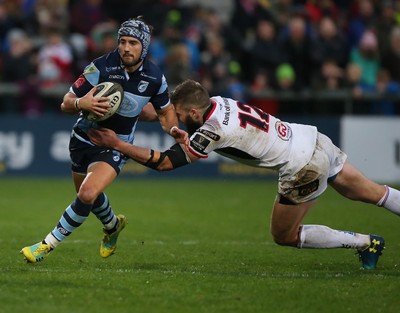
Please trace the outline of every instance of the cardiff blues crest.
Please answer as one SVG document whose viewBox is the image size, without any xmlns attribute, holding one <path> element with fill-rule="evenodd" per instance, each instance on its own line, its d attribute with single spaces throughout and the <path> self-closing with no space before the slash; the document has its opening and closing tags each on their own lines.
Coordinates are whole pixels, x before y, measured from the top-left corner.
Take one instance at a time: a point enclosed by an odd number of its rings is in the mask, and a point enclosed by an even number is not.
<svg viewBox="0 0 400 313">
<path fill-rule="evenodd" d="M 143 81 L 141 80 L 138 85 L 138 91 L 142 93 L 146 90 L 149 84 L 149 82 Z"/>
</svg>

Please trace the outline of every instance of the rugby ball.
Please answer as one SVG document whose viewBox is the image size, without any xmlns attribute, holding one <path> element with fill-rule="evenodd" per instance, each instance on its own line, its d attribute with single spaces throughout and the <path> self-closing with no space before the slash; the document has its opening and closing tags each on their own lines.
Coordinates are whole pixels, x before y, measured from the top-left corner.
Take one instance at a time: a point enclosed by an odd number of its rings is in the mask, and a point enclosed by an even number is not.
<svg viewBox="0 0 400 313">
<path fill-rule="evenodd" d="M 104 82 L 96 85 L 96 90 L 93 97 L 106 97 L 110 98 L 109 103 L 111 106 L 106 114 L 102 116 L 100 116 L 90 111 L 85 118 L 92 121 L 100 122 L 98 121 L 103 121 L 111 117 L 119 108 L 123 100 L 123 96 L 124 94 L 122 86 L 118 83 L 114 82 Z"/>
</svg>

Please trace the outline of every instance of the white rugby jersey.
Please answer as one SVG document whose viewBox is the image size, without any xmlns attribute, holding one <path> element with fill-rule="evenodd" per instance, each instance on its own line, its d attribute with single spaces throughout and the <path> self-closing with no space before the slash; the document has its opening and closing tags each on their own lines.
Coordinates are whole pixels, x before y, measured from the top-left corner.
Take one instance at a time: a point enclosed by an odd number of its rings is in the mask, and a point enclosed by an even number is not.
<svg viewBox="0 0 400 313">
<path fill-rule="evenodd" d="M 291 175 L 296 173 L 310 161 L 316 145 L 317 129 L 313 126 L 283 122 L 277 118 L 257 108 L 236 101 L 232 99 L 217 96 L 211 98 L 211 105 L 204 117 L 205 123 L 191 135 L 189 151 L 200 158 L 206 158 L 210 152 L 214 151 L 222 155 L 248 165 L 258 167 L 263 167 L 279 171 L 280 175 Z"/>
</svg>

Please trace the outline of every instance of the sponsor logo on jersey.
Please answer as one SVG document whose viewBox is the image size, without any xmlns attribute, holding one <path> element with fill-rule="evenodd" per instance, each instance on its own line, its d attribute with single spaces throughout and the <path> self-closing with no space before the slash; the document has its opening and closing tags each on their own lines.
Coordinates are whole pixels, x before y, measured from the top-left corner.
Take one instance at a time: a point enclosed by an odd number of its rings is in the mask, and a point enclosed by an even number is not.
<svg viewBox="0 0 400 313">
<path fill-rule="evenodd" d="M 107 77 L 110 79 L 115 79 L 124 80 L 125 77 L 122 75 L 112 75 L 112 74 Z"/>
<path fill-rule="evenodd" d="M 190 141 L 192 148 L 201 153 L 204 152 L 204 151 L 210 143 L 210 140 L 199 134 L 196 134 L 194 138 Z"/>
<path fill-rule="evenodd" d="M 85 76 L 89 74 L 91 74 L 97 71 L 98 71 L 95 65 L 93 63 L 91 64 L 85 68 L 84 73 L 83 73 Z"/>
<path fill-rule="evenodd" d="M 220 136 L 219 135 L 207 130 L 203 129 L 200 128 L 199 131 L 201 133 L 215 141 L 219 141 L 220 140 Z"/>
<path fill-rule="evenodd" d="M 117 71 L 115 70 L 119 70 L 122 68 L 120 66 L 117 66 L 113 67 L 106 67 L 106 72 Z"/>
<path fill-rule="evenodd" d="M 155 80 L 156 80 L 156 77 L 151 76 L 146 74 L 143 72 L 139 75 L 141 76 Z"/>
<path fill-rule="evenodd" d="M 138 85 L 138 91 L 142 93 L 146 90 L 149 84 L 150 83 L 142 80 L 141 80 Z"/>
<path fill-rule="evenodd" d="M 86 78 L 82 75 L 80 75 L 78 79 L 73 83 L 75 84 L 73 84 L 75 88 L 79 88 L 80 87 L 86 82 Z"/>
<path fill-rule="evenodd" d="M 230 117 L 230 113 L 231 109 L 228 101 L 226 98 L 223 98 L 225 111 L 224 114 L 224 118 L 222 123 L 225 125 L 228 125 Z"/>
<path fill-rule="evenodd" d="M 279 138 L 280 138 L 283 140 L 287 141 L 291 138 L 292 132 L 290 126 L 283 122 L 279 121 L 277 123 L 276 121 L 275 127 Z"/>
</svg>

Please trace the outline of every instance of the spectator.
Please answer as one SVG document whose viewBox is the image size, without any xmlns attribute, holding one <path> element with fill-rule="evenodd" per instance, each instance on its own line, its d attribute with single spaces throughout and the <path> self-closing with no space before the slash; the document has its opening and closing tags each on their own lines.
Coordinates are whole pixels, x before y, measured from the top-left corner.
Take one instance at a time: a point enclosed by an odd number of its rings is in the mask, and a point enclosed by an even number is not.
<svg viewBox="0 0 400 313">
<path fill-rule="evenodd" d="M 5 111 L 12 112 L 21 112 L 26 115 L 31 116 L 36 116 L 41 114 L 43 110 L 43 104 L 37 92 L 37 80 L 35 75 L 36 71 L 36 64 L 32 44 L 29 38 L 23 30 L 19 29 L 13 29 L 8 33 L 7 40 L 7 44 L 8 48 L 5 52 L 3 58 L 3 80 L 17 84 L 19 88 L 18 96 L 4 96 L 2 106 L 5 107 Z"/>
<path fill-rule="evenodd" d="M 296 73 L 291 65 L 287 63 L 282 63 L 284 64 L 279 65 L 276 71 L 276 77 L 278 88 L 278 90 L 288 91 L 293 90 L 295 90 Z"/>
<path fill-rule="evenodd" d="M 289 90 L 302 92 L 311 89 L 336 90 L 342 86 L 346 68 L 349 63 L 357 63 L 361 70 L 361 93 L 377 91 L 377 77 L 380 67 L 388 71 L 391 77 L 389 81 L 400 83 L 400 34 L 398 1 L 355 0 L 351 1 L 326 0 L 322 1 L 308 0 L 303 1 L 285 0 L 270 1 L 248 0 L 234 0 L 230 5 L 230 17 L 217 9 L 220 5 L 205 6 L 203 2 L 181 2 L 177 0 L 155 1 L 140 0 L 128 2 L 124 0 L 48 0 L 14 1 L 0 1 L 0 54 L 1 80 L 12 80 L 14 76 L 20 76 L 19 70 L 28 70 L 46 86 L 70 80 L 87 61 L 112 50 L 116 43 L 115 31 L 121 17 L 129 18 L 132 12 L 148 15 L 156 27 L 149 55 L 165 72 L 171 84 L 178 83 L 184 78 L 194 78 L 209 88 L 212 94 L 242 93 L 242 88 L 252 89 L 251 85 L 258 80 L 259 72 L 266 74 L 269 88 L 283 89 L 276 82 L 276 70 L 281 63 L 288 63 L 292 68 L 296 79 Z M 9 58 L 10 47 L 6 36 L 10 30 L 17 27 L 25 31 L 32 43 L 31 54 L 40 51 L 40 62 L 35 61 L 37 68 L 19 66 L 16 72 L 9 72 L 12 62 Z M 59 48 L 48 48 L 47 33 L 55 28 L 59 30 L 61 40 Z M 240 76 L 230 74 L 229 67 L 237 61 L 240 67 Z M 48 50 L 57 51 L 50 57 L 43 57 L 43 50 Z M 23 59 L 18 65 L 28 61 Z M 364 102 L 363 111 L 367 107 Z"/>
<path fill-rule="evenodd" d="M 335 1 L 331 0 L 318 1 L 314 0 L 306 0 L 304 6 L 310 21 L 312 24 L 316 24 L 320 23 L 321 19 L 328 16 L 334 20 L 338 20 L 340 12 L 335 3 Z"/>
<path fill-rule="evenodd" d="M 278 101 L 273 97 L 269 96 L 265 96 L 265 93 L 271 92 L 272 95 L 273 93 L 272 87 L 270 81 L 271 81 L 270 77 L 267 72 L 263 69 L 259 69 L 254 75 L 253 81 L 251 83 L 249 87 L 248 104 L 258 107 L 264 111 L 269 113 L 273 115 L 278 115 Z"/>
<path fill-rule="evenodd" d="M 362 90 L 363 92 L 364 87 L 361 81 L 361 69 L 359 65 L 355 63 L 350 63 L 346 66 L 345 79 L 345 84 L 346 88 L 350 90 L 353 97 L 358 97 L 362 95 Z"/>
<path fill-rule="evenodd" d="M 299 90 L 296 85 L 296 74 L 292 66 L 288 63 L 284 63 L 279 65 L 276 71 L 276 75 L 277 87 L 276 89 L 281 97 L 279 101 L 279 112 L 282 114 L 298 114 L 302 113 L 306 109 L 301 102 L 295 96 L 294 92 L 300 91 Z M 284 98 L 285 96 L 289 96 L 288 99 Z"/>
<path fill-rule="evenodd" d="M 81 34 L 77 33 L 72 33 L 68 39 L 68 43 L 70 44 L 73 56 L 73 62 L 71 70 L 73 76 L 79 75 L 82 68 L 88 63 L 89 57 L 90 45 L 87 37 Z"/>
<path fill-rule="evenodd" d="M 106 22 L 102 22 L 95 25 L 91 30 L 89 39 L 90 45 L 90 58 L 96 58 L 102 55 L 110 52 L 115 49 L 115 47 L 118 43 L 117 38 L 118 24 L 112 21 L 108 21 Z"/>
<path fill-rule="evenodd" d="M 320 68 L 323 63 L 327 60 L 331 60 L 335 62 L 339 67 L 344 67 L 347 61 L 346 45 L 344 39 L 338 31 L 337 27 L 335 23 L 331 17 L 323 17 L 318 25 L 318 32 L 316 37 L 312 41 L 311 56 L 317 70 Z"/>
<path fill-rule="evenodd" d="M 72 73 L 71 69 L 73 58 L 72 52 L 70 47 L 64 40 L 60 32 L 54 29 L 48 33 L 45 45 L 40 48 L 38 58 L 38 76 L 44 86 L 51 86 L 58 83 L 66 82 L 70 82 Z"/>
<path fill-rule="evenodd" d="M 347 31 L 348 37 L 348 44 L 350 50 L 357 47 L 361 39 L 366 30 L 371 28 L 375 25 L 376 19 L 374 8 L 372 0 L 358 0 L 353 2 L 355 12 L 355 16 L 349 18 Z"/>
<path fill-rule="evenodd" d="M 362 97 L 369 93 L 374 92 L 375 86 L 366 83 L 362 81 L 362 70 L 359 64 L 353 63 L 349 63 L 346 68 L 346 74 L 345 85 L 349 90 L 353 98 L 353 113 L 360 114 L 368 114 L 370 110 L 369 109 L 369 103 Z"/>
<path fill-rule="evenodd" d="M 200 47 L 202 40 L 202 35 L 200 32 L 200 30 L 194 27 L 190 27 L 185 29 L 184 33 L 185 43 L 191 55 L 190 61 L 190 65 L 192 70 L 198 72 L 200 66 L 201 58 L 201 54 Z"/>
<path fill-rule="evenodd" d="M 390 38 L 389 33 L 390 35 L 392 29 L 398 24 L 395 17 L 395 10 L 394 6 L 393 1 L 384 0 L 379 2 L 380 4 L 380 12 L 377 19 L 375 26 L 377 36 L 380 54 L 385 54 L 388 49 L 389 51 L 390 43 Z"/>
<path fill-rule="evenodd" d="M 70 17 L 70 31 L 80 33 L 89 36 L 94 26 L 107 20 L 107 15 L 102 5 L 102 0 L 80 0 L 74 2 L 71 7 L 69 15 Z"/>
<path fill-rule="evenodd" d="M 274 23 L 271 21 L 262 19 L 258 21 L 257 26 L 256 33 L 256 37 L 249 49 L 249 63 L 251 70 L 251 74 L 248 76 L 253 77 L 258 71 L 263 70 L 269 77 L 268 81 L 272 79 L 278 65 L 284 62 L 284 54 L 280 45 L 276 38 L 276 31 Z"/>
<path fill-rule="evenodd" d="M 319 21 L 317 35 L 312 41 L 311 55 L 313 64 L 311 84 L 311 88 L 318 90 L 322 90 L 326 93 L 336 91 L 343 86 L 344 72 L 342 67 L 345 66 L 347 59 L 346 47 L 344 39 L 338 31 L 337 26 L 331 17 L 325 16 Z M 318 101 L 315 102 L 312 110 L 314 114 L 342 114 L 341 106 L 336 99 L 327 99 L 321 103 Z"/>
<path fill-rule="evenodd" d="M 209 9 L 205 11 L 203 17 L 203 29 L 205 44 L 203 47 L 203 51 L 206 49 L 206 44 L 207 38 L 214 37 L 220 37 L 224 42 L 224 49 L 230 52 L 229 53 L 236 59 L 242 56 L 243 48 L 246 44 L 247 40 L 246 36 L 239 41 L 235 40 L 232 30 L 237 27 L 234 25 L 225 25 L 222 20 L 220 14 L 213 10 Z"/>
<path fill-rule="evenodd" d="M 382 68 L 386 69 L 389 73 L 392 79 L 397 82 L 400 82 L 400 26 L 396 26 L 391 30 L 390 35 L 390 40 L 389 49 L 383 53 L 381 60 L 382 60 Z"/>
<path fill-rule="evenodd" d="M 3 56 L 3 80 L 10 82 L 21 82 L 24 80 L 29 80 L 34 78 L 34 76 L 36 65 L 34 62 L 34 57 L 32 43 L 29 38 L 23 30 L 15 28 L 15 29 L 10 30 L 7 36 L 7 48 Z"/>
<path fill-rule="evenodd" d="M 270 4 L 269 11 L 271 15 L 271 20 L 273 20 L 276 24 L 278 29 L 280 29 L 286 27 L 292 15 L 293 11 L 293 0 L 281 0 L 279 1 L 270 1 L 269 4 Z"/>
<path fill-rule="evenodd" d="M 159 66 L 162 71 L 166 71 L 166 59 L 169 54 L 169 50 L 176 44 L 181 44 L 185 45 L 191 57 L 190 60 L 190 71 L 196 71 L 198 66 L 200 62 L 200 53 L 197 44 L 189 37 L 184 37 L 182 30 L 182 18 L 180 12 L 177 10 L 172 10 L 168 12 L 164 27 L 163 27 L 161 35 L 157 36 L 153 36 L 152 42 L 149 53 L 152 60 Z"/>
<path fill-rule="evenodd" d="M 320 69 L 314 77 L 314 80 L 312 86 L 314 89 L 319 90 L 333 91 L 343 87 L 344 83 L 344 73 L 343 69 L 339 66 L 337 64 L 334 60 L 326 59 L 321 65 Z"/>
<path fill-rule="evenodd" d="M 15 21 L 11 15 L 5 3 L 1 2 L 0 3 L 0 51 L 3 51 L 5 43 L 6 43 L 7 35 L 10 30 L 15 27 Z"/>
<path fill-rule="evenodd" d="M 190 53 L 186 45 L 181 43 L 172 46 L 168 51 L 165 62 L 165 75 L 168 81 L 171 86 L 175 86 L 182 82 L 186 79 L 193 76 L 191 69 L 191 58 Z"/>
<path fill-rule="evenodd" d="M 232 18 L 230 22 L 233 27 L 234 32 L 235 32 L 234 36 L 236 39 L 235 41 L 240 44 L 242 40 L 246 37 L 248 32 L 253 30 L 255 27 L 257 19 L 257 9 L 258 5 L 257 0 L 234 0 L 234 9 L 232 14 Z"/>
<path fill-rule="evenodd" d="M 310 37 L 306 33 L 306 24 L 304 18 L 300 16 L 295 16 L 289 21 L 288 30 L 288 35 L 283 39 L 282 48 L 286 55 L 286 61 L 292 65 L 296 74 L 296 85 L 300 88 L 307 88 L 309 85 L 311 76 L 310 69 L 312 68 L 311 57 L 311 44 Z"/>
<path fill-rule="evenodd" d="M 369 112 L 373 114 L 384 115 L 394 115 L 396 112 L 396 108 L 399 104 L 399 99 L 390 99 L 390 96 L 395 96 L 400 94 L 400 84 L 392 80 L 388 71 L 383 69 L 379 71 L 377 78 L 376 92 L 383 97 L 378 101 L 373 101 L 371 104 L 371 112 Z"/>
<path fill-rule="evenodd" d="M 334 97 L 344 86 L 345 82 L 345 77 L 344 70 L 336 64 L 335 60 L 326 59 L 322 64 L 318 72 L 313 77 L 312 88 L 316 91 L 322 91 L 327 97 L 320 101 L 316 101 L 312 103 L 312 111 L 314 114 L 327 115 L 327 114 L 332 115 L 339 115 L 344 113 L 343 108 L 343 99 Z"/>
<path fill-rule="evenodd" d="M 39 35 L 45 35 L 49 29 L 58 29 L 61 33 L 66 33 L 69 31 L 68 26 L 68 20 L 72 17 L 68 16 L 67 1 L 63 0 L 36 0 L 35 7 L 35 13 L 38 25 L 38 31 Z M 80 23 L 84 23 L 85 17 L 79 20 Z"/>
<path fill-rule="evenodd" d="M 378 42 L 375 34 L 371 30 L 367 30 L 363 35 L 358 46 L 351 51 L 350 61 L 359 65 L 361 69 L 361 81 L 366 84 L 372 86 L 376 86 L 376 79 L 378 71 L 380 66 L 379 57 Z"/>
<path fill-rule="evenodd" d="M 239 101 L 243 102 L 247 102 L 246 95 L 246 87 L 244 83 L 242 82 L 241 77 L 241 67 L 239 63 L 237 61 L 231 60 L 229 63 L 229 71 L 227 84 L 226 89 L 224 96 L 231 98 L 237 99 Z"/>
<path fill-rule="evenodd" d="M 224 50 L 224 42 L 222 38 L 218 37 L 210 36 L 207 41 L 207 50 L 202 53 L 202 60 L 200 74 L 201 76 L 205 76 L 209 78 L 211 82 L 212 86 L 210 92 L 212 94 L 225 94 L 227 87 L 227 83 L 229 75 L 229 64 L 231 61 L 231 56 L 228 51 Z"/>
</svg>

